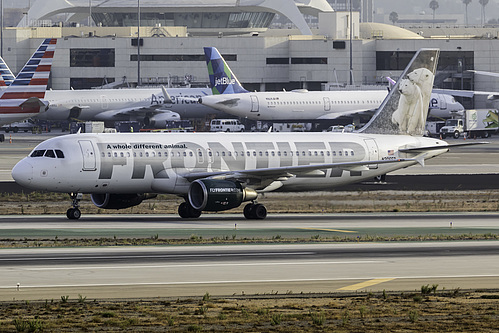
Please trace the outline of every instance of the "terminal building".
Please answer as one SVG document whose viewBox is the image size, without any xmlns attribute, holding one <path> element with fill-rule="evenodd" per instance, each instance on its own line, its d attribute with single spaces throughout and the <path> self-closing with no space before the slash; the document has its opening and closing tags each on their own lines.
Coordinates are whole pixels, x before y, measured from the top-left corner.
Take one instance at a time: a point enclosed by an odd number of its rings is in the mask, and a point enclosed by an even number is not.
<svg viewBox="0 0 499 333">
<path fill-rule="evenodd" d="M 36 0 L 16 27 L 4 27 L 1 48 L 2 56 L 16 74 L 43 38 L 52 37 L 59 38 L 52 68 L 51 89 L 81 89 L 99 86 L 106 83 L 134 86 L 138 84 L 202 84 L 209 81 L 203 50 L 204 45 L 217 47 L 246 89 L 263 91 L 304 88 L 315 90 L 366 85 L 387 85 L 386 76 L 397 78 L 418 48 L 437 47 L 442 50 L 435 84 L 437 88 L 494 91 L 499 91 L 499 79 L 474 74 L 468 70 L 499 72 L 499 64 L 494 60 L 499 51 L 499 29 L 492 27 L 416 26 L 403 29 L 393 25 L 374 23 L 365 10 L 372 11 L 372 1 L 363 0 L 357 8 L 348 8 L 346 1 L 332 1 L 337 11 L 325 0 L 141 0 L 139 8 L 136 0 L 92 0 L 90 8 L 88 0 Z M 482 96 L 463 101 L 466 107 L 493 107 L 493 101 Z M 285 17 L 292 23 L 293 29 L 270 29 L 272 22 L 276 17 Z M 318 23 L 312 26 L 308 23 L 311 16 Z"/>
</svg>

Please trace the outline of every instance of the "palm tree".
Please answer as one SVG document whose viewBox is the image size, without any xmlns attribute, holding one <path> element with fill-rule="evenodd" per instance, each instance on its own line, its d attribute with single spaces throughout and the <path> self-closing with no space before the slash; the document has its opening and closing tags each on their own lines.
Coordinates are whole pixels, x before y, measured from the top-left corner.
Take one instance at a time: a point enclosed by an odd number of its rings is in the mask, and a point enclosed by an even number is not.
<svg viewBox="0 0 499 333">
<path fill-rule="evenodd" d="M 465 25 L 468 26 L 468 13 L 467 8 L 468 10 L 468 5 L 473 1 L 471 0 L 462 0 L 462 1 L 465 5 Z"/>
<path fill-rule="evenodd" d="M 398 20 L 398 13 L 394 11 L 389 14 L 389 19 L 394 25 Z"/>
<path fill-rule="evenodd" d="M 479 4 L 482 6 L 481 15 L 481 21 L 482 27 L 485 23 L 485 7 L 489 2 L 489 0 L 479 0 Z"/>
<path fill-rule="evenodd" d="M 439 6 L 438 1 L 434 0 L 433 0 L 429 3 L 429 7 L 433 10 L 433 27 L 435 23 L 435 12 L 437 8 L 438 10 Z"/>
</svg>

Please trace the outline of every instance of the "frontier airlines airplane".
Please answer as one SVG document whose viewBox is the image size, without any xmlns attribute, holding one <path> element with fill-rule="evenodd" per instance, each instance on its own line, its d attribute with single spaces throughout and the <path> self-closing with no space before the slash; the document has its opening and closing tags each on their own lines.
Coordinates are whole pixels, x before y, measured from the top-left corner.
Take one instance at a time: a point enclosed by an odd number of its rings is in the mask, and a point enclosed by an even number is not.
<svg viewBox="0 0 499 333">
<path fill-rule="evenodd" d="M 89 193 L 94 204 L 103 209 L 121 209 L 137 205 L 159 193 L 177 194 L 186 200 L 177 209 L 182 218 L 198 218 L 203 211 L 223 211 L 238 207 L 244 202 L 249 202 L 244 208 L 244 216 L 249 219 L 264 219 L 267 214 L 265 206 L 257 201 L 258 194 L 279 189 L 297 191 L 328 190 L 341 185 L 362 181 L 419 163 L 448 151 L 449 145 L 444 141 L 422 137 L 439 51 L 435 49 L 421 49 L 414 57 L 402 75 L 402 80 L 411 80 L 413 95 L 401 95 L 396 84 L 369 123 L 357 132 L 345 133 L 157 133 L 75 134 L 52 138 L 41 143 L 12 169 L 12 175 L 16 182 L 31 189 L 70 193 L 74 206 L 67 211 L 67 218 L 76 219 L 80 217 L 79 202 L 83 193 Z"/>
</svg>

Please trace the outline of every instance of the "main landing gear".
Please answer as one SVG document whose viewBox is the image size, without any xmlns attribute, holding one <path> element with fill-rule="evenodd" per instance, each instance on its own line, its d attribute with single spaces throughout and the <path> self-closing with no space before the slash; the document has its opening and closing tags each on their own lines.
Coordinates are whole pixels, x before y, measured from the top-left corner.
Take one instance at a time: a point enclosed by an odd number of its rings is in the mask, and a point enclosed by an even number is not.
<svg viewBox="0 0 499 333">
<path fill-rule="evenodd" d="M 178 213 L 180 217 L 185 218 L 198 218 L 200 217 L 202 212 L 198 210 L 194 209 L 188 201 L 181 203 L 178 208 Z"/>
<path fill-rule="evenodd" d="M 265 206 L 263 204 L 253 203 L 248 203 L 244 208 L 243 212 L 246 219 L 265 219 L 267 215 L 267 211 Z"/>
<path fill-rule="evenodd" d="M 68 209 L 66 215 L 68 219 L 75 220 L 79 219 L 81 216 L 81 212 L 79 209 L 79 203 L 83 196 L 82 193 L 69 193 L 70 197 L 72 201 L 72 204 L 73 208 Z"/>
</svg>

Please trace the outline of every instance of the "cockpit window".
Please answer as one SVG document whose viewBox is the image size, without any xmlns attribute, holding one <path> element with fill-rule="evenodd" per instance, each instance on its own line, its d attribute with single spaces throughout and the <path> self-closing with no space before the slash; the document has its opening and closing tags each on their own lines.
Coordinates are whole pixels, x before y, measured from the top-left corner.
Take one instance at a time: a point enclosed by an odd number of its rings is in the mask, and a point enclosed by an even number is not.
<svg viewBox="0 0 499 333">
<path fill-rule="evenodd" d="M 55 154 L 53 150 L 46 150 L 45 155 L 43 156 L 51 158 L 56 158 Z"/>
<path fill-rule="evenodd" d="M 44 156 L 45 152 L 45 150 L 35 150 L 35 152 L 34 150 L 30 156 L 31 157 L 40 157 Z"/>
<path fill-rule="evenodd" d="M 63 158 L 65 157 L 63 152 L 60 150 L 56 149 L 55 151 L 57 158 Z"/>
</svg>

